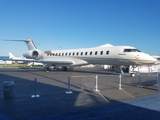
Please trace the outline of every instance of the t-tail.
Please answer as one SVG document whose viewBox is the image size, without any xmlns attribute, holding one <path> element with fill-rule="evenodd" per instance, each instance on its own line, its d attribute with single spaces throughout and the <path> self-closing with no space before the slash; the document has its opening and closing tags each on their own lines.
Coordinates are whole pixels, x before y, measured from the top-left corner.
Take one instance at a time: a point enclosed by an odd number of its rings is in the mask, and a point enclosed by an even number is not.
<svg viewBox="0 0 160 120">
<path fill-rule="evenodd" d="M 30 38 L 26 39 L 28 40 L 2 40 L 5 41 L 11 41 L 24 42 L 26 43 L 28 50 L 33 50 L 37 49 L 37 48 L 34 43 L 32 39 Z"/>
<path fill-rule="evenodd" d="M 28 38 L 25 42 L 28 48 L 28 50 L 33 50 L 37 49 L 37 48 L 31 38 Z"/>
<path fill-rule="evenodd" d="M 37 60 L 42 58 L 43 56 L 41 51 L 37 49 L 37 48 L 31 38 L 26 39 L 28 40 L 2 40 L 5 41 L 11 41 L 24 42 L 26 43 L 28 50 L 27 52 L 23 54 L 23 56 L 29 59 L 36 59 Z"/>
</svg>

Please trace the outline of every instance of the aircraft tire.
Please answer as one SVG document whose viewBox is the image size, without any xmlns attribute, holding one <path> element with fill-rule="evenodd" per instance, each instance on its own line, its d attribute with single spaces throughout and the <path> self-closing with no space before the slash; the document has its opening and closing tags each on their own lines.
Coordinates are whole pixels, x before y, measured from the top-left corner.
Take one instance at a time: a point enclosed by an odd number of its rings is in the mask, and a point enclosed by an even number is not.
<svg viewBox="0 0 160 120">
<path fill-rule="evenodd" d="M 45 70 L 46 72 L 50 72 L 52 70 L 48 67 L 46 67 Z"/>
<path fill-rule="evenodd" d="M 135 77 L 135 74 L 133 73 L 131 73 L 131 77 Z"/>
</svg>

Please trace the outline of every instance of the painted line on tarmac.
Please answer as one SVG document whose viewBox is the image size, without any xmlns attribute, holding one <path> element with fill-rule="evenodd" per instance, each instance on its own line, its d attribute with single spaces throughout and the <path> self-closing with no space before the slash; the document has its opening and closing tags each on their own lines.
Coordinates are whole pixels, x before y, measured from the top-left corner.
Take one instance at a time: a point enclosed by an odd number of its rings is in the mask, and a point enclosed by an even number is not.
<svg viewBox="0 0 160 120">
<path fill-rule="evenodd" d="M 124 92 L 133 98 L 137 98 L 135 97 L 129 93 L 124 90 L 123 89 Z"/>
<path fill-rule="evenodd" d="M 109 100 L 108 100 L 98 91 L 96 92 L 108 103 L 110 103 Z"/>
</svg>

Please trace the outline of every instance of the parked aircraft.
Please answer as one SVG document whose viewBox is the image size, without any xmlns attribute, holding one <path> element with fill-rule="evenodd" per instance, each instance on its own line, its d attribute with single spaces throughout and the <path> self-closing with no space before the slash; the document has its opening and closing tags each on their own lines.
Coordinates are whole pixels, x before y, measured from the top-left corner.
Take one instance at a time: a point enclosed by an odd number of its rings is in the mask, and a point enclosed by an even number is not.
<svg viewBox="0 0 160 120">
<path fill-rule="evenodd" d="M 28 62 L 28 65 L 26 65 L 30 67 L 37 66 L 43 66 L 43 63 L 35 62 Z"/>
<path fill-rule="evenodd" d="M 128 46 L 113 46 L 109 44 L 103 45 L 98 47 L 90 48 L 77 49 L 63 50 L 58 50 L 44 51 L 44 52 L 36 48 L 36 47 L 31 38 L 30 38 L 26 40 L 4 40 L 7 41 L 16 41 L 25 42 L 28 48 L 28 51 L 22 55 L 27 58 L 27 59 L 22 61 L 35 62 L 37 62 L 45 64 L 45 69 L 46 71 L 50 71 L 52 66 L 62 66 L 63 70 L 66 71 L 68 67 L 80 66 L 90 64 L 100 64 L 115 65 L 119 66 L 126 65 L 130 65 L 134 66 L 146 64 L 152 64 L 156 62 L 157 60 L 151 56 L 143 52 L 142 52 L 134 47 Z M 133 72 L 132 71 L 131 75 L 134 75 L 134 69 Z M 121 67 L 119 67 L 122 73 L 123 73 Z M 34 59 L 35 60 L 26 60 L 28 59 Z"/>
<path fill-rule="evenodd" d="M 23 57 L 16 57 L 11 53 L 9 53 L 9 58 L 13 60 L 15 59 L 16 60 L 12 62 L 16 62 L 15 61 L 17 62 L 15 63 L 22 64 L 25 62 L 20 60 L 23 60 Z M 19 60 L 21 61 L 18 61 Z"/>
</svg>

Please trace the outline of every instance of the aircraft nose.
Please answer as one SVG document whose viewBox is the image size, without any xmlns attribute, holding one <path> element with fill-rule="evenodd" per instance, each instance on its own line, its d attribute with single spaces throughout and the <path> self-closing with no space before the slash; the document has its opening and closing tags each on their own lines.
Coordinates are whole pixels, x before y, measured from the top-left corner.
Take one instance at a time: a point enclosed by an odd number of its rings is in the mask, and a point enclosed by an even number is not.
<svg viewBox="0 0 160 120">
<path fill-rule="evenodd" d="M 158 60 L 154 58 L 154 62 L 158 62 Z"/>
<path fill-rule="evenodd" d="M 150 61 L 153 63 L 157 62 L 158 60 L 151 56 L 149 56 L 148 59 Z"/>
</svg>

